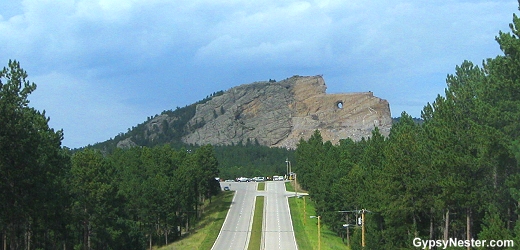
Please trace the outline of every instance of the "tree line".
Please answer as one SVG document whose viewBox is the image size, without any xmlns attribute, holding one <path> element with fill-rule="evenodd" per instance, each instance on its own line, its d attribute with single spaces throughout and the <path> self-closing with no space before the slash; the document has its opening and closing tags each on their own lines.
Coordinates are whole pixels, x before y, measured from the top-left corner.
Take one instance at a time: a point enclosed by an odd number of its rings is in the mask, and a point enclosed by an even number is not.
<svg viewBox="0 0 520 250">
<path fill-rule="evenodd" d="M 234 179 L 240 177 L 270 176 L 281 175 L 285 175 L 287 170 L 286 165 L 286 159 L 292 160 L 294 157 L 294 150 L 283 148 L 273 148 L 266 146 L 260 145 L 256 139 L 254 140 L 247 139 L 245 143 L 241 142 L 236 145 L 226 145 L 214 146 L 215 151 L 215 155 L 219 163 L 219 175 L 221 179 Z"/>
<path fill-rule="evenodd" d="M 63 131 L 50 128 L 45 114 L 29 106 L 28 96 L 36 89 L 36 85 L 27 80 L 27 74 L 20 66 L 19 62 L 10 60 L 0 73 L 0 240 L 2 249 L 144 249 L 156 245 L 168 244 L 190 230 L 190 225 L 201 216 L 203 203 L 220 192 L 220 185 L 215 179 L 218 174 L 218 163 L 212 145 L 202 146 L 192 150 L 174 149 L 168 145 L 152 147 L 134 147 L 126 150 L 116 149 L 109 154 L 90 148 L 73 152 L 61 146 Z"/>
<path fill-rule="evenodd" d="M 514 14 L 510 32 L 500 32 L 496 39 L 504 54 L 485 60 L 480 67 L 466 60 L 456 68 L 455 73 L 447 76 L 445 94 L 437 96 L 434 102 L 426 104 L 421 113 L 422 123 L 416 123 L 411 116 L 403 112 L 399 120 L 392 128 L 388 137 L 382 136 L 376 128 L 370 137 L 357 142 L 347 139 L 336 145 L 324 142 L 318 130 L 309 140 L 300 140 L 296 152 L 295 171 L 302 186 L 307 189 L 316 204 L 317 214 L 321 215 L 324 221 L 344 237 L 347 230 L 341 225 L 346 224 L 356 224 L 360 209 L 367 209 L 365 224 L 367 233 L 366 242 L 367 249 L 391 249 L 410 248 L 414 238 L 441 240 L 450 238 L 495 240 L 514 239 L 516 244 L 520 244 L 520 173 L 518 163 L 520 159 L 520 42 L 520 19 Z M 353 249 L 360 249 L 361 239 L 359 226 L 348 229 Z M 350 211 L 353 213 L 341 213 L 337 211 Z"/>
</svg>

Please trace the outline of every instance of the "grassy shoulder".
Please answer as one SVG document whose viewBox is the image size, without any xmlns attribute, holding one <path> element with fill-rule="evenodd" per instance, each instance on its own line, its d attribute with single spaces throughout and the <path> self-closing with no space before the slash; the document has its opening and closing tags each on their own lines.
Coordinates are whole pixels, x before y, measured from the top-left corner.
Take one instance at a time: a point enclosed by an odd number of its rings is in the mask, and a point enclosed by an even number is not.
<svg viewBox="0 0 520 250">
<path fill-rule="evenodd" d="M 261 247 L 262 230 L 263 224 L 263 216 L 264 200 L 264 196 L 257 196 L 255 202 L 255 208 L 253 217 L 253 221 L 248 250 L 259 250 Z"/>
<path fill-rule="evenodd" d="M 191 233 L 185 237 L 166 246 L 157 249 L 159 250 L 188 249 L 211 249 L 218 235 L 223 224 L 232 201 L 235 192 L 222 192 L 217 197 L 213 198 L 211 205 L 207 207 L 206 211 Z"/>
<path fill-rule="evenodd" d="M 300 198 L 294 197 L 289 198 L 289 203 L 294 232 L 297 244 L 299 250 L 307 250 L 318 249 L 318 230 L 317 219 L 311 219 L 310 216 L 315 216 L 315 208 L 313 203 L 309 197 L 304 196 Z M 343 243 L 341 238 L 336 235 L 336 233 L 330 230 L 322 224 L 321 227 L 321 249 L 351 249 L 344 243 Z M 286 182 L 286 186 L 292 186 L 290 182 Z M 291 191 L 288 188 L 287 191 Z"/>
<path fill-rule="evenodd" d="M 285 183 L 286 191 L 291 192 L 295 192 L 295 189 L 292 183 L 293 182 L 288 181 L 286 182 Z"/>
</svg>

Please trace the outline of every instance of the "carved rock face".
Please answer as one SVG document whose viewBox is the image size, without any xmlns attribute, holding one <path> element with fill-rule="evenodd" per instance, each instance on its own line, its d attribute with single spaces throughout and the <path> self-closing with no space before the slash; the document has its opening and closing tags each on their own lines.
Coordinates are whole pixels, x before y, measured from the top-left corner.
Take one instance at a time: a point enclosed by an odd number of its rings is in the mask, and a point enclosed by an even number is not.
<svg viewBox="0 0 520 250">
<path fill-rule="evenodd" d="M 303 77 L 295 76 L 279 82 L 260 82 L 238 86 L 233 88 L 205 103 L 197 106 L 196 113 L 187 126 L 193 128 L 190 134 L 182 138 L 185 143 L 223 145 L 244 142 L 248 139 L 257 140 L 260 144 L 269 146 L 295 148 L 300 138 L 307 139 L 313 134 L 315 130 L 320 130 L 322 136 L 325 141 L 330 141 L 334 144 L 339 143 L 340 139 L 350 138 L 354 140 L 359 140 L 363 137 L 369 137 L 373 129 L 377 126 L 383 135 L 388 135 L 392 123 L 389 105 L 387 101 L 373 96 L 373 92 L 337 94 L 326 94 L 326 86 L 322 76 Z"/>
</svg>

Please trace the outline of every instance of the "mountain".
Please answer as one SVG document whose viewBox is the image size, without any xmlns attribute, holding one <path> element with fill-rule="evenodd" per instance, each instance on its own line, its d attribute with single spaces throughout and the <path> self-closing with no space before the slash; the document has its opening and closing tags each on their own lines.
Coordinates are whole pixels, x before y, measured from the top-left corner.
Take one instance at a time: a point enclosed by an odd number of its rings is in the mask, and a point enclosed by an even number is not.
<svg viewBox="0 0 520 250">
<path fill-rule="evenodd" d="M 198 144 L 229 145 L 238 144 L 247 140 L 256 141 L 261 145 L 277 147 L 295 148 L 300 138 L 308 139 L 315 130 L 320 130 L 323 139 L 337 144 L 340 139 L 349 138 L 356 140 L 370 136 L 373 129 L 377 126 L 383 135 L 388 135 L 392 122 L 388 101 L 374 96 L 372 92 L 332 94 L 326 94 L 326 86 L 322 76 L 294 76 L 278 82 L 273 80 L 241 85 L 228 90 L 214 93 L 203 100 L 185 107 L 163 112 L 132 128 L 126 133 L 122 133 L 112 139 L 94 146 L 105 150 L 116 147 L 125 148 L 135 146 L 152 146 L 165 143 L 176 144 Z"/>
</svg>

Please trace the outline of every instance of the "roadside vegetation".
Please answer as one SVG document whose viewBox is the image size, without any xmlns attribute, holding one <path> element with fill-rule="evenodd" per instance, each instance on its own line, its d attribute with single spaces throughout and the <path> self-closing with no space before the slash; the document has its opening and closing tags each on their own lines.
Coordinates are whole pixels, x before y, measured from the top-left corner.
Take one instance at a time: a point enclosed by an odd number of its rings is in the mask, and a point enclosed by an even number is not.
<svg viewBox="0 0 520 250">
<path fill-rule="evenodd" d="M 295 189 L 293 184 L 291 183 L 293 182 L 285 182 L 285 185 L 286 191 L 291 192 L 295 192 Z"/>
<path fill-rule="evenodd" d="M 314 202 L 307 196 L 301 196 L 301 198 L 293 197 L 289 198 L 289 203 L 294 232 L 297 244 L 299 250 L 311 250 L 318 249 L 318 222 L 316 218 L 310 218 L 310 216 L 316 216 Z M 321 249 L 340 249 L 344 250 L 346 249 L 350 250 L 346 243 L 342 242 L 342 238 L 338 237 L 337 233 L 322 224 L 321 225 Z M 286 190 L 290 192 L 294 192 L 293 182 L 286 182 Z"/>
<path fill-rule="evenodd" d="M 213 199 L 212 203 L 206 202 L 205 207 L 207 207 L 206 211 L 203 214 L 201 219 L 194 227 L 191 233 L 184 236 L 179 240 L 172 243 L 167 246 L 154 249 L 163 250 L 186 249 L 198 249 L 202 250 L 211 249 L 219 234 L 226 217 L 234 195 L 234 192 L 229 192 L 223 192 Z"/>
<path fill-rule="evenodd" d="M 261 244 L 263 224 L 263 220 L 264 200 L 264 196 L 256 196 L 254 213 L 253 217 L 253 221 L 249 244 L 248 246 L 248 250 L 258 250 L 261 248 Z"/>
</svg>

